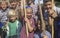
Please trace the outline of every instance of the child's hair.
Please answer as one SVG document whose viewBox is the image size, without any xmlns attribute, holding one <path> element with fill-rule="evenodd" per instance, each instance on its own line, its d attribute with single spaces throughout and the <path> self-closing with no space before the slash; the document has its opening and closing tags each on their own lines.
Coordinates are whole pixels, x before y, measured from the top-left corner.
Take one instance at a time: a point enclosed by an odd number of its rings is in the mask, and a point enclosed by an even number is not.
<svg viewBox="0 0 60 38">
<path fill-rule="evenodd" d="M 30 9 L 30 7 L 33 13 L 33 10 L 31 6 L 26 6 L 26 9 Z"/>
<path fill-rule="evenodd" d="M 51 2 L 53 1 L 51 0 L 45 0 L 44 3 Z"/>
<path fill-rule="evenodd" d="M 11 10 L 13 9 L 9 10 L 8 15 L 8 17 L 15 16 L 17 15 L 15 10 Z"/>
<path fill-rule="evenodd" d="M 9 0 L 10 3 L 15 2 L 17 2 L 17 0 Z"/>
</svg>

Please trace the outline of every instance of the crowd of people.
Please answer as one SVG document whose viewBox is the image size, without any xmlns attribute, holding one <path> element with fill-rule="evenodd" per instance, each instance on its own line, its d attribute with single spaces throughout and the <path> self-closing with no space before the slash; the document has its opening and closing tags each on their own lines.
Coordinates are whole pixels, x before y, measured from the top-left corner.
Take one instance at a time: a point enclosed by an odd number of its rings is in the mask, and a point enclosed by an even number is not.
<svg viewBox="0 0 60 38">
<path fill-rule="evenodd" d="M 55 6 L 55 3 L 53 3 L 54 5 L 52 10 L 52 0 L 46 0 L 46 1 L 42 2 L 42 4 L 41 4 L 41 9 L 40 9 L 40 5 L 38 3 L 35 3 L 35 0 L 19 0 L 18 2 L 17 0 L 11 0 L 8 2 L 6 0 L 2 0 L 2 2 L 0 2 L 0 38 L 52 38 L 52 31 L 54 31 L 54 34 L 53 34 L 54 38 L 60 38 L 60 20 L 59 19 L 60 19 L 60 8 Z M 42 13 L 43 15 L 41 16 L 41 14 L 40 14 L 40 10 L 42 10 Z M 54 27 L 54 29 L 52 30 L 52 23 Z M 44 17 L 41 19 L 41 17 Z M 26 2 L 24 3 L 24 1 Z M 43 27 L 45 25 L 45 27 Z M 53 20 L 55 20 L 53 21 Z M 28 26 L 26 27 L 26 26 Z M 26 3 L 26 4 L 25 3 Z M 24 4 L 25 4 L 25 5 Z M 42 20 L 43 19 L 43 20 Z M 43 21 L 44 21 L 44 22 Z M 43 23 L 42 22 L 43 22 Z M 27 29 L 26 29 L 27 28 Z M 27 32 L 28 31 L 28 32 Z"/>
</svg>

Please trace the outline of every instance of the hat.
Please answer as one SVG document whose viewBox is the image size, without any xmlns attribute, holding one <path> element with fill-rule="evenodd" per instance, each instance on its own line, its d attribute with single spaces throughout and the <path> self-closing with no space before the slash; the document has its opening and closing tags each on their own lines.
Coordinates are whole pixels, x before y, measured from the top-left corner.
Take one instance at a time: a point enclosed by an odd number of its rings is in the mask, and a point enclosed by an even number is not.
<svg viewBox="0 0 60 38">
<path fill-rule="evenodd" d="M 33 8 L 30 6 L 26 6 L 26 8 Z"/>
</svg>

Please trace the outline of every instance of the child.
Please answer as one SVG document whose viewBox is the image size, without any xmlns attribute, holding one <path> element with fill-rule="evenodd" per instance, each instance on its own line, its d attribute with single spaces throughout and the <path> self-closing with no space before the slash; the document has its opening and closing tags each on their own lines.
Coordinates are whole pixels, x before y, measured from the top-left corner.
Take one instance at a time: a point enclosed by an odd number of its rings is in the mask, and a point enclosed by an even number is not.
<svg viewBox="0 0 60 38">
<path fill-rule="evenodd" d="M 29 6 L 27 6 L 26 9 L 26 16 L 28 16 L 24 19 L 27 24 L 28 28 L 28 38 L 34 38 L 34 27 L 35 27 L 34 23 L 34 19 L 32 17 L 32 8 Z M 21 31 L 20 38 L 27 38 L 26 31 L 26 25 L 24 24 Z"/>
<path fill-rule="evenodd" d="M 42 28 L 41 21 L 39 19 L 37 22 L 36 28 L 37 26 L 34 36 L 34 38 L 51 38 L 51 35 L 46 29 L 45 34 L 46 34 L 45 36 L 42 32 Z"/>
<path fill-rule="evenodd" d="M 9 30 L 9 35 L 8 33 L 9 37 L 10 38 L 19 38 L 20 36 L 20 31 L 22 26 L 20 22 L 17 20 L 17 16 L 15 11 L 14 10 L 10 10 L 8 14 L 8 18 L 9 20 L 8 24 Z"/>
</svg>

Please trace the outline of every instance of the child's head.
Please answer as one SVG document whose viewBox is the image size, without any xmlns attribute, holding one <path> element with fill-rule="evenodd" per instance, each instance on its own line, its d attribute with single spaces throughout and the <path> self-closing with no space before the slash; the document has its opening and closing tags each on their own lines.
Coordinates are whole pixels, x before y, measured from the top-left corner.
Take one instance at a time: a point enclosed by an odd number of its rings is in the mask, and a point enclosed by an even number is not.
<svg viewBox="0 0 60 38">
<path fill-rule="evenodd" d="M 4 11 L 8 6 L 8 3 L 6 1 L 2 1 L 1 3 L 1 7 Z"/>
<path fill-rule="evenodd" d="M 26 10 L 27 13 L 26 14 L 28 19 L 30 19 L 32 16 L 32 7 L 28 6 Z"/>
<path fill-rule="evenodd" d="M 52 9 L 52 1 L 50 0 L 46 0 L 44 3 L 44 8 L 48 10 Z"/>
<path fill-rule="evenodd" d="M 17 7 L 17 1 L 15 0 L 11 0 L 10 3 L 10 7 L 14 9 Z"/>
<path fill-rule="evenodd" d="M 37 22 L 37 28 L 41 30 L 40 31 L 42 30 L 41 19 L 38 19 Z"/>
<path fill-rule="evenodd" d="M 10 10 L 8 14 L 9 21 L 14 22 L 17 18 L 16 12 L 14 10 Z"/>
</svg>

